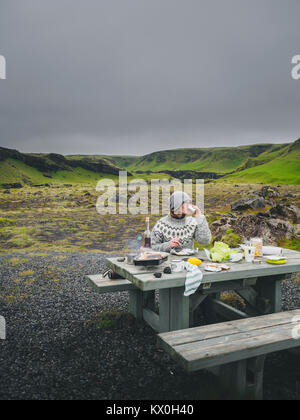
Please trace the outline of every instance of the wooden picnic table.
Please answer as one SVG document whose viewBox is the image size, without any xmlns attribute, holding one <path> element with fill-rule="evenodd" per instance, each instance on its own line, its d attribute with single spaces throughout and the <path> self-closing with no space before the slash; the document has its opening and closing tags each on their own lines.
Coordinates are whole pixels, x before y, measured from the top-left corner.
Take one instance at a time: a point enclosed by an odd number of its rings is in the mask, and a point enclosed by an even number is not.
<svg viewBox="0 0 300 420">
<path fill-rule="evenodd" d="M 288 262 L 283 265 L 270 265 L 261 257 L 261 264 L 246 263 L 244 260 L 238 263 L 227 263 L 230 267 L 230 271 L 225 271 L 213 273 L 204 271 L 203 265 L 199 267 L 203 274 L 203 282 L 195 294 L 189 297 L 184 296 L 186 273 L 162 274 L 162 278 L 155 278 L 153 273 L 158 272 L 162 273 L 165 266 L 170 266 L 171 260 L 183 258 L 171 255 L 166 263 L 160 266 L 150 268 L 131 265 L 126 262 L 119 262 L 117 258 L 106 258 L 107 266 L 124 278 L 131 282 L 135 287 L 129 291 L 130 297 L 130 312 L 138 319 L 142 319 L 150 325 L 156 332 L 165 332 L 185 329 L 194 326 L 194 316 L 199 307 L 204 309 L 207 323 L 215 323 L 217 314 L 227 319 L 232 320 L 258 316 L 266 314 L 280 312 L 282 308 L 281 299 L 282 282 L 292 276 L 292 274 L 300 272 L 300 252 L 284 249 L 284 256 Z M 226 304 L 220 300 L 220 293 L 230 290 L 235 291 L 245 302 L 243 312 Z M 206 254 L 202 251 L 195 256 L 207 262 Z M 159 310 L 156 309 L 155 300 L 155 290 L 159 295 Z"/>
</svg>

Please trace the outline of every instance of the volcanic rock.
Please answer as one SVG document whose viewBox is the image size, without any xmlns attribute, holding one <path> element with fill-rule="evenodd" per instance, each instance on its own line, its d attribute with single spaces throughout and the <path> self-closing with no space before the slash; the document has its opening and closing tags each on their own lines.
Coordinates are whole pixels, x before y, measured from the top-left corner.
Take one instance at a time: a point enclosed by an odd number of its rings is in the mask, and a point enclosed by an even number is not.
<svg viewBox="0 0 300 420">
<path fill-rule="evenodd" d="M 264 198 L 257 195 L 252 196 L 244 197 L 233 203 L 231 206 L 232 211 L 242 211 L 251 209 L 254 210 L 261 209 L 265 208 L 266 204 L 266 202 Z"/>
</svg>

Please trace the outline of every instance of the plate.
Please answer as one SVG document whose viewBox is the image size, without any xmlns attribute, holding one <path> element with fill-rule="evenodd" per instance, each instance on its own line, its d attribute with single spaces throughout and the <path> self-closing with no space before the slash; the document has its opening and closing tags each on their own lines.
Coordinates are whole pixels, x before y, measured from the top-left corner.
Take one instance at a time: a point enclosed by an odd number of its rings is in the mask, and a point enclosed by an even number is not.
<svg viewBox="0 0 300 420">
<path fill-rule="evenodd" d="M 171 252 L 171 254 L 179 256 L 190 256 L 195 254 L 195 251 L 191 249 L 185 248 L 180 251 L 177 251 L 173 249 Z"/>
<path fill-rule="evenodd" d="M 287 260 L 283 258 L 274 260 L 270 259 L 267 259 L 266 262 L 270 264 L 276 264 L 281 265 L 286 264 Z"/>
<path fill-rule="evenodd" d="M 263 257 L 266 258 L 264 259 L 275 261 L 286 259 L 282 256 L 272 255 L 267 255 Z"/>
<path fill-rule="evenodd" d="M 244 256 L 243 253 L 235 253 L 237 254 L 232 254 L 229 260 L 231 262 L 238 262 L 242 260 Z"/>
<path fill-rule="evenodd" d="M 140 256 L 136 257 L 133 261 L 135 266 L 151 266 L 160 265 L 164 262 L 168 260 L 169 254 L 161 252 L 145 251 Z"/>
<path fill-rule="evenodd" d="M 216 272 L 221 272 L 222 270 L 222 268 L 214 264 L 206 264 L 204 267 L 205 271 Z"/>
</svg>

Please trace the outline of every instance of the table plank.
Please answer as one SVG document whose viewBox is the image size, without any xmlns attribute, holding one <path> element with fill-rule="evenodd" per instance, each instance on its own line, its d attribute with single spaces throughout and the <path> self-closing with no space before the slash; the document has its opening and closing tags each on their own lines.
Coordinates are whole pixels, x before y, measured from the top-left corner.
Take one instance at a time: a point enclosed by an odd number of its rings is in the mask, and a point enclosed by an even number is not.
<svg viewBox="0 0 300 420">
<path fill-rule="evenodd" d="M 249 279 L 253 278 L 295 273 L 300 271 L 300 252 L 287 249 L 283 250 L 284 255 L 287 259 L 287 263 L 283 265 L 273 265 L 266 263 L 263 259 L 261 264 L 246 263 L 245 261 L 237 263 L 228 263 L 230 270 L 226 272 L 214 273 L 204 271 L 203 267 L 200 268 L 204 275 L 203 284 L 223 282 L 241 279 Z M 164 266 L 170 265 L 172 259 L 182 259 L 185 257 L 178 257 L 170 254 L 168 261 L 161 266 L 147 268 L 140 266 L 130 265 L 125 262 L 118 262 L 116 258 L 109 258 L 106 260 L 108 266 L 120 275 L 133 283 L 137 287 L 144 291 L 159 289 L 179 287 L 184 286 L 186 277 L 185 273 L 162 274 L 161 279 L 156 279 L 153 274 L 156 272 L 162 272 Z M 205 253 L 202 251 L 196 255 L 204 261 L 207 260 Z"/>
<path fill-rule="evenodd" d="M 152 275 L 156 272 L 160 272 L 165 264 L 160 266 L 155 267 L 151 267 L 137 266 L 131 264 L 127 264 L 127 262 L 117 262 L 118 258 L 106 258 L 106 263 L 107 267 L 111 269 L 118 274 L 124 278 L 132 282 L 134 282 L 134 280 L 138 275 L 151 273 Z"/>
<path fill-rule="evenodd" d="M 235 263 L 227 264 L 231 267 L 229 271 L 216 273 L 206 272 L 201 266 L 200 269 L 203 273 L 203 279 L 202 284 L 211 284 L 228 281 L 261 277 L 265 277 L 296 273 L 300 271 L 300 258 L 295 261 L 290 261 L 284 265 L 270 265 L 266 263 L 262 263 L 260 266 L 247 263 Z M 164 288 L 182 287 L 185 283 L 186 277 L 186 272 L 181 273 L 163 274 L 160 279 L 156 279 L 152 273 L 137 275 L 133 276 L 131 280 L 135 285 L 143 290 L 163 289 Z"/>
</svg>

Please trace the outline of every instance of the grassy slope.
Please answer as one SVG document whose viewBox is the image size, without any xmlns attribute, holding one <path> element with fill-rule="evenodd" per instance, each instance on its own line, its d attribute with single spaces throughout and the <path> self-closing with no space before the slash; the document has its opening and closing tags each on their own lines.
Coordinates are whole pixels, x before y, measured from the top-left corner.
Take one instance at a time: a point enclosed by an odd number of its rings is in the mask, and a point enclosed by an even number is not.
<svg viewBox="0 0 300 420">
<path fill-rule="evenodd" d="M 107 178 L 117 181 L 118 180 L 118 176 L 92 172 L 82 168 L 73 168 L 72 171 L 66 171 L 50 172 L 51 178 L 46 177 L 36 169 L 29 166 L 15 159 L 9 159 L 0 162 L 0 184 L 13 183 L 19 182 L 24 183 L 44 184 L 48 183 L 53 184 L 91 184 L 95 185 L 100 179 Z M 142 175 L 137 175 L 136 178 L 146 179 L 159 178 L 166 178 L 166 175 L 162 174 L 149 175 L 144 174 Z M 134 177 L 128 177 L 129 181 Z"/>
<path fill-rule="evenodd" d="M 227 176 L 222 179 L 229 182 L 252 183 L 262 182 L 271 183 L 276 183 L 296 185 L 300 185 L 300 144 L 298 140 L 293 145 L 287 146 L 280 150 L 272 152 L 271 157 L 266 155 L 262 155 L 254 162 L 258 165 Z"/>
<path fill-rule="evenodd" d="M 234 170 L 243 161 L 243 157 L 239 156 L 235 156 L 233 160 L 226 150 L 218 152 L 219 151 L 207 151 L 189 150 L 181 149 L 183 150 L 166 151 L 146 156 L 140 159 L 133 164 L 129 166 L 128 170 L 135 171 L 152 171 L 175 170 L 191 170 L 206 171 L 224 173 Z"/>
<path fill-rule="evenodd" d="M 37 184 L 40 184 L 49 182 L 49 178 L 44 177 L 40 171 L 25 164 L 20 161 L 13 159 L 9 159 L 0 162 L 0 177 L 1 183 L 12 183 L 19 182 L 24 183 L 22 182 L 30 181 Z"/>
<path fill-rule="evenodd" d="M 0 177 L 1 183 L 8 183 L 19 182 L 23 183 L 30 182 L 38 184 L 52 183 L 71 183 L 69 184 L 78 183 L 96 183 L 101 177 L 107 177 L 107 174 L 97 173 L 80 168 L 75 168 L 71 171 L 59 171 L 50 173 L 52 178 L 45 177 L 40 171 L 25 164 L 24 163 L 14 159 L 7 159 L 7 160 L 0 162 Z M 116 179 L 116 176 L 110 175 L 109 178 Z"/>
<path fill-rule="evenodd" d="M 93 155 L 68 155 L 70 156 L 66 156 L 66 158 L 71 160 L 86 159 L 97 162 L 97 161 L 101 160 L 105 160 L 115 165 L 120 168 L 128 168 L 136 162 L 139 158 L 140 157 L 130 156 L 119 156 Z"/>
<path fill-rule="evenodd" d="M 234 147 L 226 147 L 199 149 L 181 149 L 156 152 L 139 158 L 129 157 L 122 158 L 117 156 L 105 157 L 117 165 L 122 167 L 126 167 L 130 171 L 152 171 L 175 170 L 191 170 L 207 172 L 227 173 L 235 170 L 247 162 L 247 161 L 263 154 L 273 153 L 274 148 L 283 148 L 287 145 L 270 145 L 261 144 L 257 145 Z"/>
<path fill-rule="evenodd" d="M 298 141 L 292 144 L 276 145 L 257 145 L 229 148 L 191 149 L 182 149 L 157 152 L 139 158 L 130 156 L 105 156 L 106 160 L 132 172 L 139 171 L 188 170 L 192 170 L 222 173 L 238 171 L 218 181 L 249 183 L 265 182 L 272 183 L 300 184 L 300 143 Z M 45 177 L 41 172 L 15 159 L 9 159 L 0 162 L 0 183 L 29 182 L 42 184 L 47 183 L 94 184 L 103 177 L 117 179 L 117 176 L 94 172 L 79 167 L 51 173 L 52 178 Z M 104 156 L 70 156 L 66 159 L 87 159 L 95 162 L 103 160 Z M 136 177 L 145 179 L 164 178 L 165 174 L 136 174 Z"/>
</svg>

